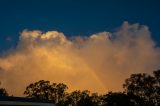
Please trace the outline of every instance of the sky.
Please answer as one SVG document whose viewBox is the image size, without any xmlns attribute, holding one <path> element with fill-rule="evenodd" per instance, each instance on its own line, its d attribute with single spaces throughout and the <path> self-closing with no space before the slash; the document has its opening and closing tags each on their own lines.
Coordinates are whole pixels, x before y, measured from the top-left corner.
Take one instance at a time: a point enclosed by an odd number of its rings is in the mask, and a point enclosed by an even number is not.
<svg viewBox="0 0 160 106">
<path fill-rule="evenodd" d="M 83 36 L 87 36 L 91 34 L 103 31 L 113 31 L 121 25 L 124 21 L 128 21 L 130 23 L 139 23 L 143 25 L 147 25 L 152 33 L 152 37 L 159 46 L 160 44 L 160 36 L 159 38 L 160 32 L 159 30 L 160 26 L 160 13 L 159 15 L 160 5 L 159 7 L 160 1 L 158 0 L 113 0 L 65 0 L 18 0 L 1 0 L 0 3 L 0 52 L 5 51 L 11 48 L 16 47 L 20 34 L 24 29 L 33 30 L 40 30 L 45 31 L 52 30 L 56 30 L 60 31 L 64 33 L 68 36 L 76 36 L 78 35 Z"/>
<path fill-rule="evenodd" d="M 160 61 L 160 34 L 159 29 L 160 27 L 159 0 L 136 0 L 132 1 L 126 0 L 77 0 L 21 0 L 0 0 L 0 76 L 1 86 L 5 87 L 9 93 L 18 96 L 22 96 L 26 86 L 32 82 L 40 80 L 47 80 L 58 83 L 64 83 L 68 85 L 69 91 L 78 90 L 89 90 L 92 92 L 104 93 L 108 91 L 122 91 L 122 85 L 125 79 L 134 73 L 151 73 L 155 70 L 160 69 L 159 59 Z"/>
</svg>

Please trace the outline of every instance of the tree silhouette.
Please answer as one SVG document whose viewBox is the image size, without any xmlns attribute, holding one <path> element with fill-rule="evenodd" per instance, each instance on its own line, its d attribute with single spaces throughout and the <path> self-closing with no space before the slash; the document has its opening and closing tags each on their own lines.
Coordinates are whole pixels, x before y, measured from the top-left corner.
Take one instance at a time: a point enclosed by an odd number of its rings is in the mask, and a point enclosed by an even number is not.
<svg viewBox="0 0 160 106">
<path fill-rule="evenodd" d="M 153 72 L 154 76 L 152 76 L 150 75 L 145 73 L 133 74 L 130 76 L 131 77 L 125 80 L 125 84 L 123 84 L 124 89 L 125 87 L 125 91 L 131 98 L 132 96 L 132 100 L 134 100 L 135 104 L 135 105 L 144 106 L 144 105 L 147 106 L 157 106 L 157 105 L 159 106 L 160 104 L 158 99 L 160 98 L 160 92 L 159 94 L 160 86 L 159 80 L 160 78 L 160 71 L 155 71 Z"/>
<path fill-rule="evenodd" d="M 8 96 L 8 94 L 5 88 L 0 88 L 0 96 Z M 1 81 L 0 84 L 1 86 Z"/>
<path fill-rule="evenodd" d="M 25 92 L 23 93 L 28 97 L 40 99 L 50 99 L 51 97 L 51 89 L 50 82 L 48 81 L 40 80 L 39 82 L 33 83 L 32 83 L 28 86 L 27 87 Z"/>
<path fill-rule="evenodd" d="M 64 104 L 66 99 L 65 99 L 67 94 L 66 90 L 69 88 L 65 85 L 66 84 L 60 83 L 56 85 L 56 92 L 52 92 L 53 94 L 57 94 L 55 96 L 56 104 L 58 104 L 60 106 L 66 105 Z"/>
<path fill-rule="evenodd" d="M 0 88 L 0 96 L 8 96 L 8 95 L 7 91 L 3 88 Z"/>
<path fill-rule="evenodd" d="M 156 70 L 158 71 L 154 71 L 153 74 L 156 81 L 155 88 L 154 101 L 156 104 L 158 106 L 160 105 L 160 70 Z"/>
<path fill-rule="evenodd" d="M 99 98 L 97 94 L 92 94 L 90 97 L 90 92 L 87 90 L 82 91 L 78 90 L 77 90 L 75 91 L 74 91 L 69 94 L 68 95 L 66 98 L 66 102 L 67 106 L 99 106 L 98 103 Z"/>
<path fill-rule="evenodd" d="M 109 92 L 109 93 L 105 95 L 105 99 L 104 99 L 106 103 L 106 106 L 134 106 L 134 104 L 131 100 L 128 95 L 125 94 L 120 92 L 116 92 L 112 93 L 114 92 Z"/>
<path fill-rule="evenodd" d="M 156 70 L 158 71 L 153 71 L 153 75 L 148 75 L 150 74 L 144 73 L 133 74 L 128 78 L 126 79 L 124 85 L 123 83 L 124 92 L 110 92 L 104 95 L 98 95 L 98 93 L 90 93 L 90 91 L 86 90 L 82 91 L 78 90 L 76 90 L 70 93 L 66 92 L 67 88 L 68 89 L 67 85 L 66 85 L 62 83 L 52 83 L 51 85 L 49 81 L 41 80 L 37 82 L 33 83 L 26 87 L 26 89 L 24 93 L 27 97 L 41 99 L 45 99 L 52 100 L 55 104 L 57 106 L 160 106 L 160 70 Z M 2 88 L 0 90 L 0 94 L 7 94 L 6 90 Z"/>
<path fill-rule="evenodd" d="M 31 83 L 28 87 L 27 85 L 25 92 L 24 90 L 24 95 L 26 95 L 26 97 L 41 99 L 54 100 L 52 101 L 56 104 L 61 103 L 64 99 L 66 91 L 68 88 L 65 84 L 61 83 L 57 84 L 56 83 L 50 84 L 50 82 L 48 81 L 40 80 L 40 81 L 33 83 Z"/>
<path fill-rule="evenodd" d="M 98 95 L 98 93 L 92 93 L 90 97 L 90 98 L 92 102 L 92 106 L 104 106 L 105 104 L 105 96 L 103 95 Z"/>
</svg>

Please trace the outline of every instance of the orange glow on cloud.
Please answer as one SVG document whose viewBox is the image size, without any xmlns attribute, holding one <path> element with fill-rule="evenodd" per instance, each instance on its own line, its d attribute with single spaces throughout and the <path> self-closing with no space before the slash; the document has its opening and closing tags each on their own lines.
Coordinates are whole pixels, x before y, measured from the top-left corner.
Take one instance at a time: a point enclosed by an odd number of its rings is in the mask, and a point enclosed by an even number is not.
<svg viewBox="0 0 160 106">
<path fill-rule="evenodd" d="M 7 88 L 10 94 L 18 95 L 22 95 L 23 91 L 24 91 L 26 86 L 31 83 L 42 79 L 47 80 L 58 83 L 62 82 L 68 85 L 70 91 L 78 89 L 84 90 L 85 89 L 91 90 L 93 92 L 98 92 L 102 93 L 106 92 L 110 90 L 115 91 L 122 90 L 122 84 L 125 78 L 127 78 L 131 73 L 145 72 L 149 73 L 154 70 L 160 68 L 158 61 L 160 58 L 160 51 L 158 47 L 155 47 L 154 41 L 151 39 L 149 29 L 145 26 L 141 26 L 137 24 L 129 25 L 126 21 L 119 29 L 118 31 L 113 33 L 107 32 L 103 32 L 92 35 L 86 38 L 80 36 L 76 37 L 71 40 L 67 38 L 64 34 L 56 31 L 51 31 L 44 33 L 40 31 L 26 31 L 26 30 L 21 33 L 19 42 L 16 49 L 11 50 L 5 55 L 0 57 L 0 80 L 2 81 L 2 85 Z"/>
</svg>

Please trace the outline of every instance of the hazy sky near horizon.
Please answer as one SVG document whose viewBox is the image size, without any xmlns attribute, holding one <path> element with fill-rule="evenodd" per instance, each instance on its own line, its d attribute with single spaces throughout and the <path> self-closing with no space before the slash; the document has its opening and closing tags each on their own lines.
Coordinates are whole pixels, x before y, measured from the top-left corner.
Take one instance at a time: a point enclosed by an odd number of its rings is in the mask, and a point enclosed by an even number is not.
<svg viewBox="0 0 160 106">
<path fill-rule="evenodd" d="M 20 34 L 24 29 L 33 30 L 43 30 L 41 31 L 57 30 L 64 33 L 67 37 L 70 36 L 76 36 L 78 35 L 83 36 L 87 36 L 94 33 L 105 31 L 114 31 L 118 27 L 125 21 L 127 21 L 132 24 L 136 23 L 140 23 L 142 25 L 147 25 L 151 33 L 152 37 L 159 46 L 160 44 L 160 30 L 159 32 L 160 26 L 160 13 L 159 15 L 160 7 L 160 0 L 132 0 L 134 1 L 126 0 L 0 0 L 0 50 L 1 52 L 9 49 L 15 47 L 19 39 Z"/>
</svg>

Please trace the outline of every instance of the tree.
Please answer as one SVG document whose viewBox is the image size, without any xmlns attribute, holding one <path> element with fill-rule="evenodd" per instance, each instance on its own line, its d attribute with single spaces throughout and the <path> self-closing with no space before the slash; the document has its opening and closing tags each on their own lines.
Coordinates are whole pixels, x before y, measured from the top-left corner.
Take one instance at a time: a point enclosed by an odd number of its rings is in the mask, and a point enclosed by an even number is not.
<svg viewBox="0 0 160 106">
<path fill-rule="evenodd" d="M 90 91 L 86 90 L 85 90 L 81 92 L 80 95 L 80 101 L 78 102 L 78 106 L 92 106 L 92 101 L 90 97 Z"/>
<path fill-rule="evenodd" d="M 105 95 L 105 100 L 104 98 L 106 105 L 107 106 L 134 106 L 134 104 L 129 97 L 129 96 L 124 93 L 118 92 L 116 92 L 112 93 L 114 92 L 109 92 L 109 93 Z"/>
<path fill-rule="evenodd" d="M 68 95 L 66 99 L 66 102 L 67 106 L 95 106 L 91 104 L 93 103 L 92 102 L 90 96 L 90 92 L 87 90 L 82 91 L 78 90 L 74 91 L 69 94 Z"/>
<path fill-rule="evenodd" d="M 0 96 L 8 96 L 8 95 L 7 91 L 3 88 L 0 88 Z"/>
<path fill-rule="evenodd" d="M 90 96 L 90 98 L 92 102 L 92 106 L 104 106 L 105 104 L 105 96 L 103 95 L 98 95 L 98 93 L 92 93 Z"/>
<path fill-rule="evenodd" d="M 61 83 L 57 84 L 56 83 L 50 84 L 50 82 L 48 81 L 40 80 L 40 81 L 33 83 L 31 83 L 28 87 L 27 85 L 25 92 L 24 90 L 24 95 L 26 95 L 26 97 L 41 99 L 54 100 L 52 101 L 56 104 L 60 104 L 61 102 L 61 105 L 63 101 L 65 96 L 66 91 L 68 88 L 65 84 Z"/>
<path fill-rule="evenodd" d="M 66 90 L 68 89 L 67 85 L 63 84 L 64 83 L 60 83 L 56 85 L 56 91 L 52 93 L 57 95 L 55 96 L 56 100 L 55 98 L 56 102 L 59 106 L 64 106 L 65 105 L 64 101 L 65 103 L 65 99 L 67 94 Z"/>
<path fill-rule="evenodd" d="M 134 100 L 135 104 L 141 106 L 156 106 L 157 103 L 155 101 L 156 88 L 155 86 L 157 81 L 156 81 L 155 77 L 145 73 L 141 73 L 137 74 L 133 74 L 130 76 L 131 77 L 125 80 L 125 84 L 123 84 L 123 86 L 125 90 L 126 93 L 131 97 L 132 97 L 132 100 Z"/>
<path fill-rule="evenodd" d="M 26 90 L 24 93 L 26 96 L 27 97 L 35 98 L 40 99 L 51 99 L 51 97 L 52 93 L 51 95 L 52 88 L 51 90 L 50 82 L 48 81 L 41 80 L 35 83 L 31 83 L 28 87 L 27 85 Z"/>
<path fill-rule="evenodd" d="M 157 106 L 159 106 L 160 104 L 160 70 L 157 70 L 153 72 L 154 77 L 156 81 L 155 88 L 155 95 L 154 99 Z"/>
<path fill-rule="evenodd" d="M 8 96 L 8 94 L 5 88 L 0 88 L 0 96 Z M 1 81 L 0 84 L 1 86 Z"/>
</svg>

